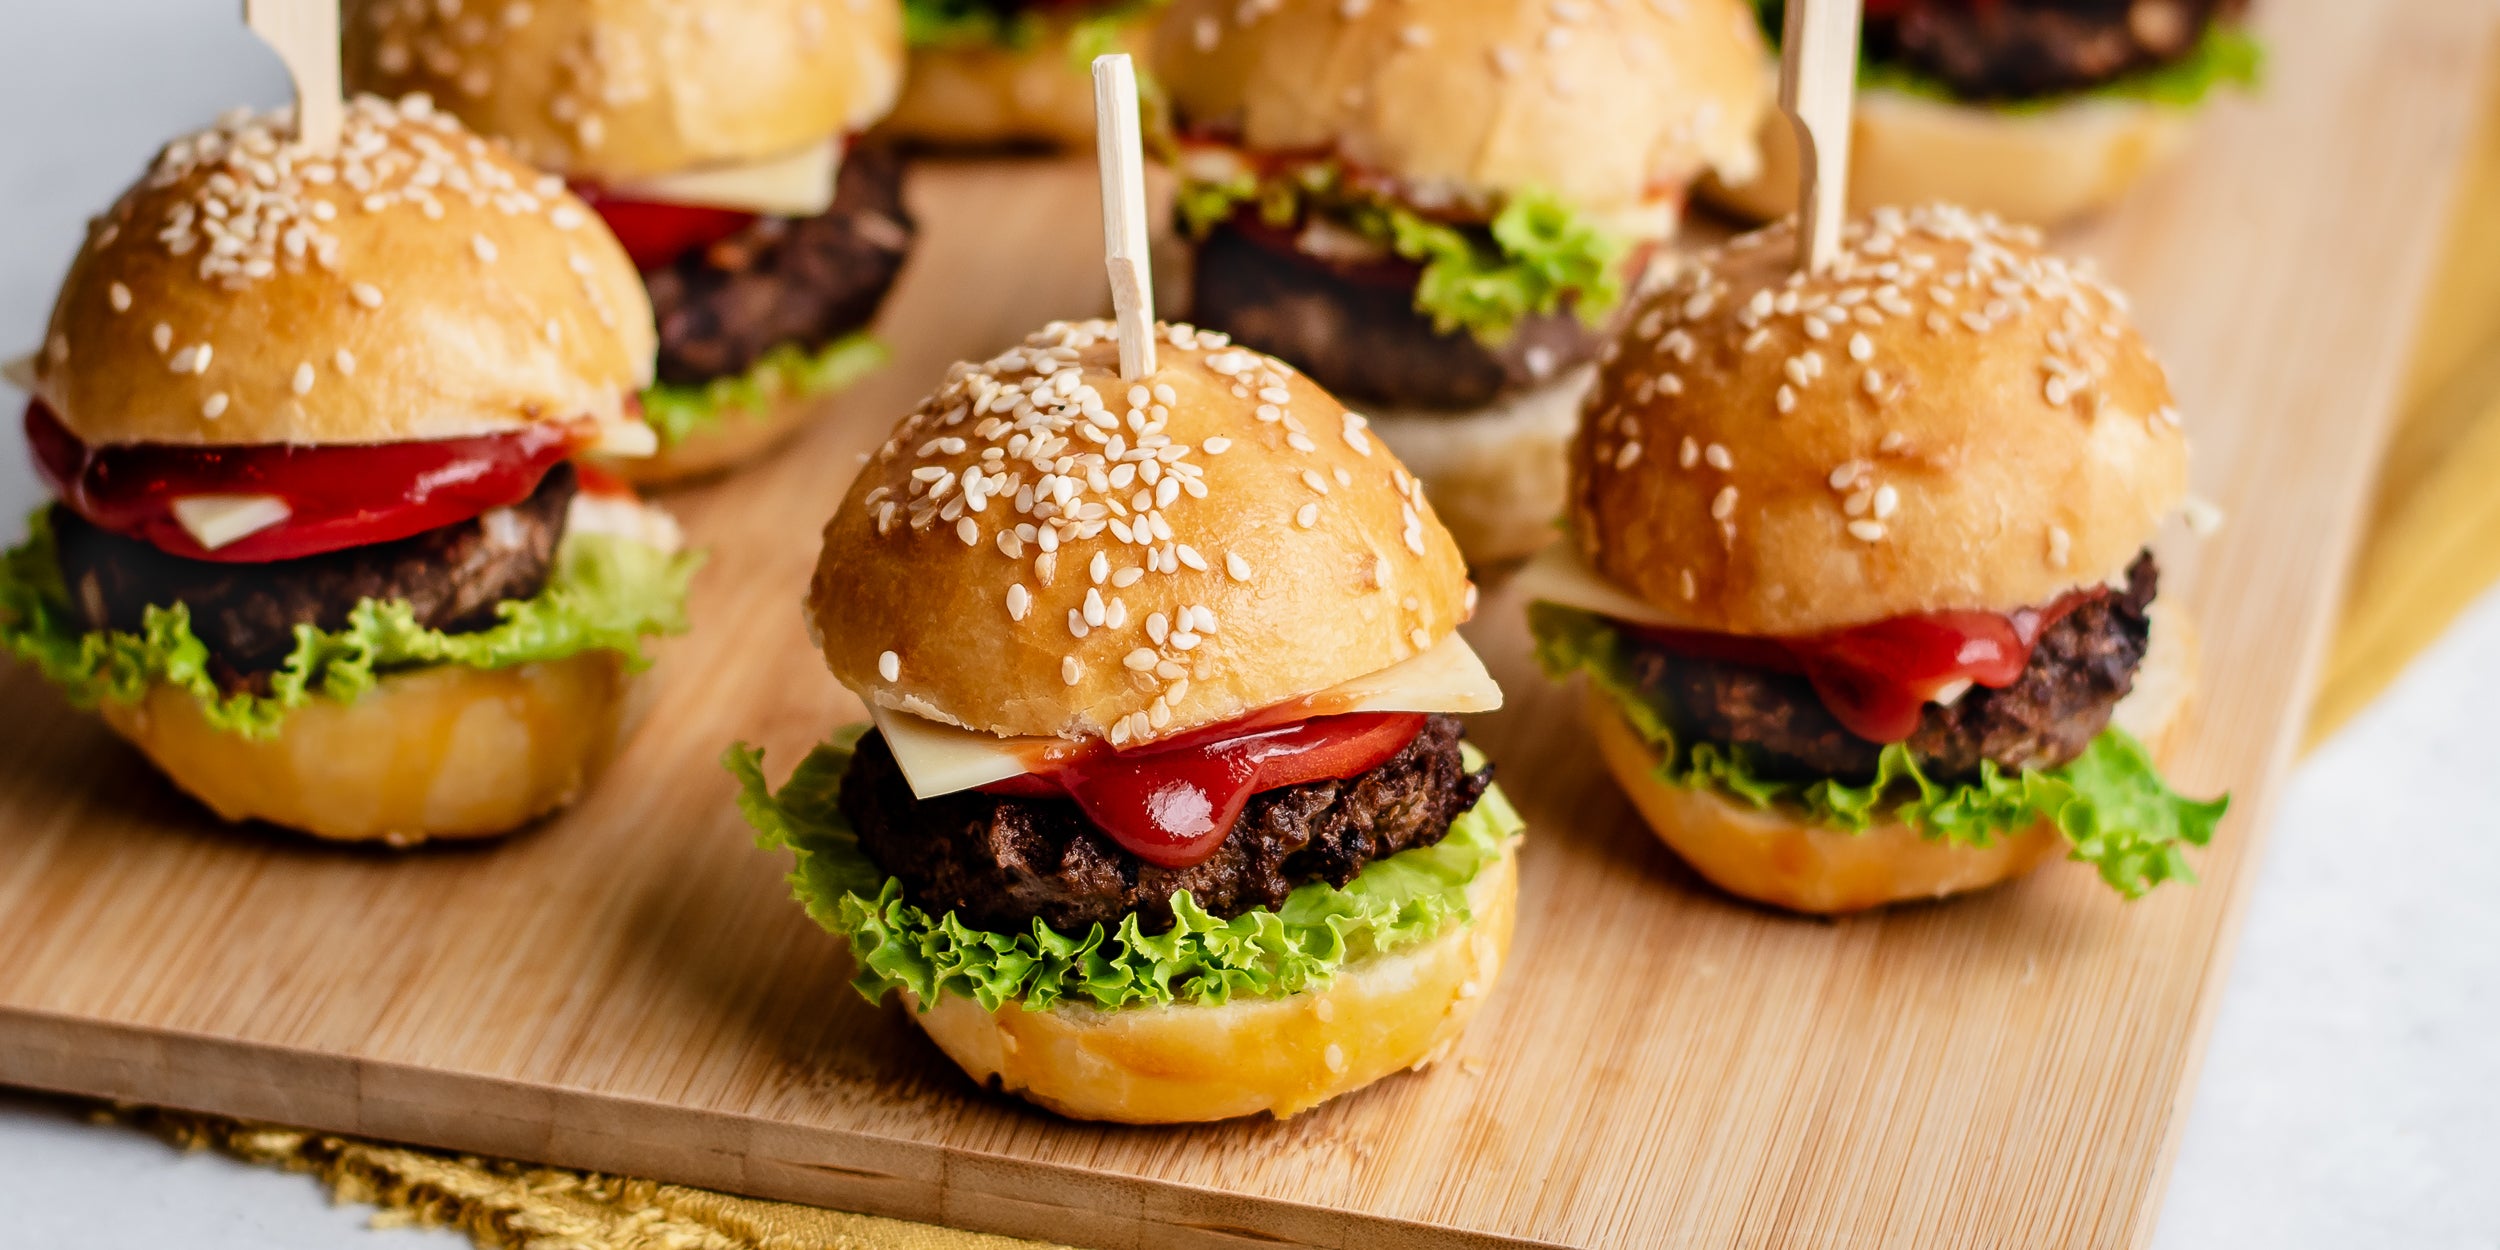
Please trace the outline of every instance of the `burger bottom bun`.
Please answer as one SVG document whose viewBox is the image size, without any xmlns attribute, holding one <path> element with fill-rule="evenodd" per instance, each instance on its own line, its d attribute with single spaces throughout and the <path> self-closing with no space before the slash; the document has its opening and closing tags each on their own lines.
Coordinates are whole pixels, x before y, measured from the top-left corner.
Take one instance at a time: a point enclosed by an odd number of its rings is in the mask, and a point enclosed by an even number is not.
<svg viewBox="0 0 2500 1250">
<path fill-rule="evenodd" d="M 916 49 L 911 54 L 903 91 L 893 111 L 878 130 L 908 142 L 934 146 L 966 148 L 1029 144 L 1071 149 L 1093 143 L 1094 98 L 1091 77 L 1072 61 L 1065 29 L 1055 27 L 1023 49 L 977 46 Z"/>
<path fill-rule="evenodd" d="M 211 726 L 192 693 L 160 684 L 135 704 L 105 703 L 102 717 L 176 783 L 228 821 L 260 820 L 338 841 L 380 841 L 403 848 L 431 839 L 477 838 L 505 833 L 575 800 L 612 754 L 630 720 L 632 682 L 617 654 L 596 650 L 561 660 L 494 670 L 448 664 L 389 676 L 352 702 L 314 701 L 290 711 L 274 737 L 255 740 Z"/>
<path fill-rule="evenodd" d="M 1435 511 L 1471 566 L 1481 567 L 1534 554 L 1557 535 L 1566 500 L 1568 448 L 1577 426 L 1580 402 L 1595 375 L 1593 366 L 1583 366 L 1544 386 L 1514 395 L 1476 412 L 1452 413 L 1421 410 L 1373 410 L 1370 426 L 1422 482 Z"/>
<path fill-rule="evenodd" d="M 913 1018 L 973 1079 L 1073 1118 L 1136 1123 L 1208 1122 L 1268 1112 L 1281 1119 L 1405 1069 L 1419 1069 L 1445 1056 L 1492 988 L 1506 957 L 1515 918 L 1515 845 L 1469 885 L 1470 920 L 1419 946 L 1350 964 L 1327 986 L 1279 999 L 1243 999 L 1216 1006 L 1176 1004 L 1106 1011 L 1066 1002 L 1034 1013 L 1011 1001 L 990 1012 L 971 999 L 949 994 Z"/>
<path fill-rule="evenodd" d="M 1924 837 L 1912 826 L 1891 822 L 1854 834 L 1811 824 L 1789 811 L 1761 809 L 1711 790 L 1670 785 L 1656 776 L 1660 755 L 1639 736 L 1610 697 L 1591 686 L 1583 709 L 1609 769 L 1658 837 L 1702 876 L 1728 894 L 1791 911 L 1826 915 L 1852 912 L 1898 902 L 1935 899 L 1991 886 L 2025 874 L 2064 848 L 2063 837 L 2048 824 L 1975 848 Z M 2159 755 L 2186 705 L 2192 682 L 2194 634 L 2172 611 L 2158 614 L 2153 645 L 2137 674 L 2135 688 L 2112 718 Z"/>
<path fill-rule="evenodd" d="M 598 458 L 598 466 L 637 486 L 674 486 L 723 473 L 764 455 L 816 420 L 831 415 L 842 391 L 825 391 L 810 395 L 777 395 L 761 413 L 744 408 L 731 408 L 647 456 Z"/>
<path fill-rule="evenodd" d="M 2190 110 L 2144 102 L 2094 96 L 2025 112 L 1946 102 L 1880 88 L 1858 94 L 1852 134 L 1850 201 L 1852 210 L 1946 202 L 1995 213 L 2011 221 L 2050 226 L 2099 210 L 2119 198 L 2151 169 L 2176 154 L 2188 138 Z M 1701 196 L 1712 203 L 1758 221 L 1784 217 L 1796 207 L 1798 161 L 1794 132 L 1782 114 L 1770 113 L 1761 132 L 1761 176 L 1737 187 L 1706 179 Z"/>
</svg>

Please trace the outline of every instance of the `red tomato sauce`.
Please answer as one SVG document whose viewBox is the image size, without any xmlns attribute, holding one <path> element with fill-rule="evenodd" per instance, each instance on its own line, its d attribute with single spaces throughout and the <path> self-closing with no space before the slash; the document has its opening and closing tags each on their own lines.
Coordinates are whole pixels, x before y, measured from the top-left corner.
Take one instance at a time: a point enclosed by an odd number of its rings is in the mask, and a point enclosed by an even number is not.
<svg viewBox="0 0 2500 1250">
<path fill-rule="evenodd" d="M 1355 713 L 1312 718 L 1280 725 L 1260 725 L 1256 716 L 1127 751 L 1091 750 L 1038 771 L 982 787 L 984 793 L 1025 797 L 1069 797 L 1114 841 L 1146 862 L 1172 870 L 1202 863 L 1223 843 L 1253 793 L 1316 781 L 1353 777 L 1378 767 L 1413 742 L 1427 721 L 1421 713 Z"/>
<path fill-rule="evenodd" d="M 260 444 L 225 446 L 142 444 L 89 447 L 66 428 L 45 404 L 30 403 L 24 421 L 38 473 L 69 507 L 100 528 L 147 541 L 172 555 L 233 564 L 284 560 L 405 537 L 528 499 L 548 470 L 584 445 L 588 423 L 538 423 L 508 432 L 454 439 L 349 445 Z M 273 495 L 287 502 L 288 519 L 212 550 L 204 548 L 173 517 L 173 500 L 198 495 Z"/>
<path fill-rule="evenodd" d="M 1925 705 L 1963 683 L 1991 688 L 2009 687 L 2021 676 L 2043 631 L 2065 615 L 2108 592 L 2098 587 L 2071 592 L 2043 608 L 2012 612 L 1950 611 L 1903 616 L 1825 634 L 1791 638 L 1773 638 L 1626 625 L 1631 633 L 1666 650 L 1808 677 L 1822 702 L 1850 732 L 1874 743 L 1906 741 L 1918 728 Z"/>
<path fill-rule="evenodd" d="M 757 214 L 740 210 L 636 200 L 612 195 L 593 187 L 576 185 L 573 190 L 601 217 L 618 239 L 639 271 L 646 273 L 667 266 L 685 254 L 732 237 L 759 219 Z"/>
</svg>

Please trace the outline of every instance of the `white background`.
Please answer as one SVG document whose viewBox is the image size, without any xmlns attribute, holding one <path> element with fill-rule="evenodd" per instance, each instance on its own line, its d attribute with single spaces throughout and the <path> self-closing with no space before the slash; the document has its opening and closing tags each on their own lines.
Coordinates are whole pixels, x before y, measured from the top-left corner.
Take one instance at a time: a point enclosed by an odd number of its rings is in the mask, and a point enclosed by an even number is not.
<svg viewBox="0 0 2500 1250">
<path fill-rule="evenodd" d="M 2165 1249 L 2402 1247 L 2406 1250 L 2500 1250 L 2500 907 L 2500 745 L 2489 710 L 2500 707 L 2500 597 L 2489 597 L 2411 671 L 2393 693 L 2307 762 L 2285 797 L 2207 1059 L 2156 1244 Z M 274 59 L 240 29 L 235 0 L 6 0 L 0 19 L 0 357 L 32 348 L 85 216 L 104 207 L 164 139 L 237 102 L 279 103 L 286 92 Z M 0 1091 L 0 1202 L 7 1245 L 282 1249 L 350 1244 L 421 1247 L 462 1244 L 447 1232 L 363 1233 L 364 1211 L 329 1207 L 312 1180 L 176 1151 L 137 1131 L 89 1125 L 64 1104 Z M 15 436 L 13 407 L 0 429 L 0 540 L 13 540 L 37 493 Z"/>
</svg>

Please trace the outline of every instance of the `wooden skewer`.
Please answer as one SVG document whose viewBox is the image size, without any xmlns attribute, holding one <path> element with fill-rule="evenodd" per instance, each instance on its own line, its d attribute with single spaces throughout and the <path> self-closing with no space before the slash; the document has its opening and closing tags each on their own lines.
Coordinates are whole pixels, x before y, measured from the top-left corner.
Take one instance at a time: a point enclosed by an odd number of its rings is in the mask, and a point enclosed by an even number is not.
<svg viewBox="0 0 2500 1250">
<path fill-rule="evenodd" d="M 1847 210 L 1852 109 L 1861 21 L 1861 0 L 1786 0 L 1782 48 L 1780 105 L 1796 132 L 1799 161 L 1798 267 L 1811 273 L 1826 267 L 1836 255 Z"/>
<path fill-rule="evenodd" d="M 310 149 L 326 151 L 337 147 L 343 123 L 342 80 L 340 61 L 339 5 L 334 0 L 244 0 L 245 23 L 278 53 L 292 78 L 297 104 L 297 140 Z"/>
<path fill-rule="evenodd" d="M 1141 381 L 1156 372 L 1155 319 L 1152 296 L 1148 225 L 1137 89 L 1131 57 L 1126 54 L 1105 54 L 1092 61 L 1097 115 L 1097 135 L 1107 268 L 1116 319 L 1122 380 Z"/>
</svg>

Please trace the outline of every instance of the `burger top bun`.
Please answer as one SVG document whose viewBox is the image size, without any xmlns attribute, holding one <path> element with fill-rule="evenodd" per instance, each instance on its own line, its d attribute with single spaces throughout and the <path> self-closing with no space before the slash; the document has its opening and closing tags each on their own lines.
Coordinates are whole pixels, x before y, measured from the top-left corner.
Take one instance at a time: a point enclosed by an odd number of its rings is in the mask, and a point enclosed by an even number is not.
<svg viewBox="0 0 2500 1250">
<path fill-rule="evenodd" d="M 351 87 L 388 94 L 426 91 L 481 132 L 503 138 L 536 164 L 576 177 L 612 182 L 784 155 L 836 135 L 863 129 L 891 108 L 903 75 L 902 17 L 897 0 L 740 0 L 736 3 L 673 3 L 663 0 L 487 0 L 347 0 L 343 17 L 346 71 Z"/>
<path fill-rule="evenodd" d="M 167 146 L 141 180 L 94 223 L 57 297 L 34 388 L 71 431 L 90 444 L 327 444 L 428 440 L 488 433 L 546 421 L 629 422 L 628 397 L 650 381 L 656 339 L 651 308 L 635 269 L 611 234 L 558 180 L 529 169 L 414 96 L 396 105 L 365 96 L 350 102 L 339 149 L 315 154 L 295 145 L 286 115 L 239 112 Z"/>
<path fill-rule="evenodd" d="M 1188 130 L 1231 137 L 1253 151 L 1331 154 L 1366 172 L 1398 179 L 1416 201 L 1474 199 L 1540 189 L 1591 211 L 1629 210 L 1714 168 L 1733 184 L 1753 176 L 1756 127 L 1770 99 L 1766 52 L 1750 6 L 1742 0 L 1606 3 L 1589 0 L 1437 0 L 1432 4 L 1343 0 L 1175 0 L 1155 36 L 1156 76 L 1167 86 L 1176 120 Z"/>
<path fill-rule="evenodd" d="M 2123 298 L 2087 270 L 2040 251 L 2037 233 L 1949 207 L 1884 209 L 1850 223 L 1836 264 L 1810 279 L 1793 270 L 1794 222 L 1774 225 L 1704 254 L 1628 310 L 1588 400 L 1572 453 L 1571 520 L 1581 554 L 1596 571 L 1692 628 L 1741 634 L 1800 635 L 1937 609 L 2013 610 L 2119 574 L 2185 495 L 2188 453 L 2164 373 L 2129 323 Z"/>
<path fill-rule="evenodd" d="M 986 363 L 960 364 L 864 467 L 829 524 L 808 610 L 833 674 L 870 703 L 993 734 L 1141 742 L 1213 724 L 1379 671 L 1429 649 L 1469 615 L 1475 596 L 1455 546 L 1410 475 L 1357 417 L 1282 363 L 1182 325 L 1159 326 L 1159 371 L 1141 383 L 1122 382 L 1109 323 L 1057 323 Z"/>
</svg>

